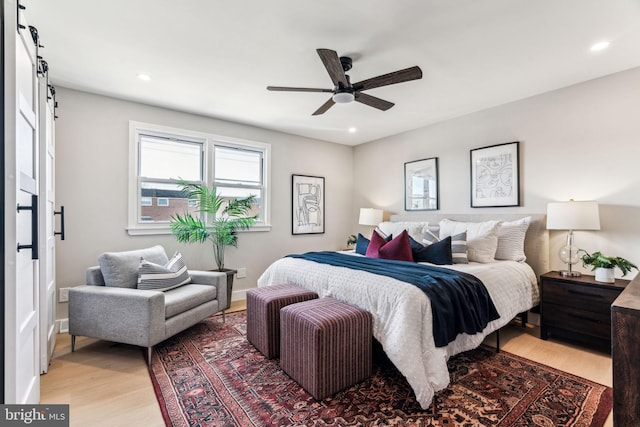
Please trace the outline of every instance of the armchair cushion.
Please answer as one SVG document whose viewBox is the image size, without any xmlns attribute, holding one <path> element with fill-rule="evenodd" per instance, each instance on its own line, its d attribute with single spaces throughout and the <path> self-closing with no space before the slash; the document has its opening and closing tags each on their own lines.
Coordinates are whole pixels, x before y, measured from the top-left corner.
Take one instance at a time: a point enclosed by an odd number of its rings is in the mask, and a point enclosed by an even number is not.
<svg viewBox="0 0 640 427">
<path fill-rule="evenodd" d="M 98 257 L 101 272 L 104 278 L 105 285 L 109 287 L 118 287 L 135 289 L 137 287 L 138 271 L 141 257 L 153 263 L 163 265 L 167 263 L 168 259 L 162 246 L 157 245 L 153 247 L 144 249 L 121 252 L 105 252 Z"/>
<path fill-rule="evenodd" d="M 188 284 L 165 292 L 165 318 L 168 319 L 176 315 L 187 311 L 202 304 L 216 300 L 217 296 L 217 288 L 213 286 L 198 284 Z"/>
</svg>

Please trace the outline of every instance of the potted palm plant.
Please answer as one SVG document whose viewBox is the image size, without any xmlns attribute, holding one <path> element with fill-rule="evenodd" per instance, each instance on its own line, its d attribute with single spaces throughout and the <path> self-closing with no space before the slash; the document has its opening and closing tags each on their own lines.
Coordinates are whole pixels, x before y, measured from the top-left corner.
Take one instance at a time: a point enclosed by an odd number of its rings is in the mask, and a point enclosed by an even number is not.
<svg viewBox="0 0 640 427">
<path fill-rule="evenodd" d="M 584 267 L 591 266 L 593 272 L 595 269 L 595 280 L 602 282 L 611 283 L 615 282 L 615 274 L 614 270 L 616 266 L 621 270 L 623 277 L 634 268 L 638 270 L 637 266 L 629 261 L 621 257 L 610 257 L 603 255 L 600 251 L 589 254 L 586 250 L 580 249 L 579 252 L 585 252 L 581 257 Z"/>
<path fill-rule="evenodd" d="M 217 191 L 215 185 L 210 188 L 204 185 L 179 181 L 183 193 L 191 200 L 196 201 L 198 207 L 195 211 L 198 215 L 188 212 L 172 215 L 170 226 L 178 241 L 182 243 L 204 243 L 208 240 L 212 243 L 214 258 L 218 271 L 226 271 L 228 279 L 227 285 L 228 291 L 228 303 L 230 304 L 234 270 L 225 269 L 224 262 L 225 250 L 227 246 L 237 246 L 237 230 L 249 229 L 256 221 L 258 215 L 248 216 L 257 199 L 252 195 L 245 198 L 223 198 Z M 201 215 L 205 214 L 204 221 Z"/>
</svg>

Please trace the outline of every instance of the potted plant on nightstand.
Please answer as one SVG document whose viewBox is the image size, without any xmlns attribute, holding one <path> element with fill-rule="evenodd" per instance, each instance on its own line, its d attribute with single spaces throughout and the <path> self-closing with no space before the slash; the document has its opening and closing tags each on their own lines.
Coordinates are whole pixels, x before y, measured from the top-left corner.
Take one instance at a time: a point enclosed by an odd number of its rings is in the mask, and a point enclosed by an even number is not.
<svg viewBox="0 0 640 427">
<path fill-rule="evenodd" d="M 614 270 L 616 266 L 621 270 L 623 277 L 634 268 L 638 270 L 637 266 L 629 261 L 621 257 L 610 257 L 603 255 L 600 251 L 589 254 L 586 250 L 580 249 L 579 252 L 585 252 L 581 257 L 584 267 L 591 266 L 593 272 L 595 269 L 595 280 L 600 282 L 613 283 L 615 282 L 615 274 Z"/>
<path fill-rule="evenodd" d="M 183 193 L 191 200 L 196 200 L 198 208 L 194 211 L 200 214 L 194 216 L 190 211 L 172 216 L 170 226 L 178 241 L 182 243 L 203 243 L 208 240 L 212 243 L 215 262 L 220 272 L 227 271 L 227 288 L 228 306 L 230 305 L 234 270 L 224 269 L 224 258 L 226 246 L 237 246 L 237 231 L 250 228 L 256 222 L 257 216 L 247 216 L 256 201 L 255 195 L 240 199 L 232 198 L 223 198 L 217 191 L 215 185 L 210 188 L 204 185 L 179 181 Z M 201 213 L 205 213 L 205 220 L 202 219 Z"/>
</svg>

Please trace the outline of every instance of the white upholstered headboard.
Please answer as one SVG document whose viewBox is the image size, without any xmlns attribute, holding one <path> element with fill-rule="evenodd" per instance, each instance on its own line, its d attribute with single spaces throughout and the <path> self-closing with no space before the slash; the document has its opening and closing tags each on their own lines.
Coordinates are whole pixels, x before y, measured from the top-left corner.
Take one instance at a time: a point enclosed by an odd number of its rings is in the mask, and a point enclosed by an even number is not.
<svg viewBox="0 0 640 427">
<path fill-rule="evenodd" d="M 482 214 L 478 213 L 466 214 L 446 214 L 438 213 L 421 212 L 417 213 L 409 213 L 392 215 L 389 220 L 393 222 L 408 221 L 426 221 L 436 224 L 441 220 L 447 218 L 453 220 L 469 222 L 478 222 L 490 220 L 502 220 L 509 221 L 531 216 L 531 222 L 525 237 L 524 250 L 527 257 L 527 262 L 533 269 L 539 279 L 540 275 L 549 271 L 549 238 L 545 220 L 546 215 L 542 214 Z"/>
</svg>

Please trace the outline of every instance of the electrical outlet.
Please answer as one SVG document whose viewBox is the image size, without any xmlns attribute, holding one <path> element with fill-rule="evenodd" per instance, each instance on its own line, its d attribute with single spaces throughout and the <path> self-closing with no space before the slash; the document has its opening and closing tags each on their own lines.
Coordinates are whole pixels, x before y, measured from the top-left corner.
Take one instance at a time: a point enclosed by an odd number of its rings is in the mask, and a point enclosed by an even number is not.
<svg viewBox="0 0 640 427">
<path fill-rule="evenodd" d="M 59 302 L 68 302 L 69 298 L 69 289 L 68 287 L 66 288 L 60 288 L 59 291 Z"/>
<path fill-rule="evenodd" d="M 238 279 L 245 278 L 246 278 L 247 270 L 246 268 L 237 268 L 237 271 L 236 276 Z"/>
</svg>

